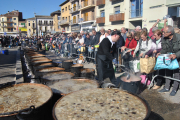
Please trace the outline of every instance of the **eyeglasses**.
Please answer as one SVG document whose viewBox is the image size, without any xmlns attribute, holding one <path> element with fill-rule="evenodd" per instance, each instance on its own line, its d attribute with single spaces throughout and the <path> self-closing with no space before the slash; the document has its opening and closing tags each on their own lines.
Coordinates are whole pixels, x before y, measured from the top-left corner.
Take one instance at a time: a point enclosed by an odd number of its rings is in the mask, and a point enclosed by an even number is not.
<svg viewBox="0 0 180 120">
<path fill-rule="evenodd" d="M 163 31 L 163 33 L 169 33 L 164 31 Z"/>
<path fill-rule="evenodd" d="M 129 38 L 133 38 L 131 37 L 126 37 Z"/>
</svg>

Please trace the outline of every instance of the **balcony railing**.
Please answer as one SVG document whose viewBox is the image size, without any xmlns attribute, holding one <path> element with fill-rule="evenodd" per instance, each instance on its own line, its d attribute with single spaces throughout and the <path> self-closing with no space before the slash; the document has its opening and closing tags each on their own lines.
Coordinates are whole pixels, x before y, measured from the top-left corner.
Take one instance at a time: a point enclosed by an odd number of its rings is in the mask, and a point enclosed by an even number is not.
<svg viewBox="0 0 180 120">
<path fill-rule="evenodd" d="M 0 27 L 5 28 L 13 28 L 13 25 L 6 25 L 8 26 L 5 25 Z"/>
<path fill-rule="evenodd" d="M 95 4 L 95 0 L 90 0 L 88 1 L 84 1 L 84 3 L 80 6 L 80 10 L 84 10 L 89 8 L 97 6 Z"/>
<path fill-rule="evenodd" d="M 65 20 L 60 21 L 60 25 L 61 25 L 69 24 L 69 21 L 65 19 Z"/>
<path fill-rule="evenodd" d="M 96 19 L 96 23 L 105 23 L 105 17 L 97 17 Z"/>
<path fill-rule="evenodd" d="M 95 20 L 95 17 L 94 16 L 90 16 L 92 17 L 85 16 L 83 20 L 83 22 Z"/>
<path fill-rule="evenodd" d="M 109 21 L 111 22 L 120 21 L 124 21 L 124 13 L 120 13 L 116 14 L 110 14 L 109 17 Z"/>
<path fill-rule="evenodd" d="M 143 15 L 143 10 L 141 9 L 136 9 L 138 10 L 134 10 L 130 11 L 130 18 L 141 18 Z"/>
<path fill-rule="evenodd" d="M 12 20 L 9 20 L 5 21 L 0 21 L 3 23 L 13 23 L 13 21 Z"/>
<path fill-rule="evenodd" d="M 70 25 L 77 24 L 78 22 L 78 20 L 74 19 L 76 20 L 71 20 L 70 23 Z"/>
<path fill-rule="evenodd" d="M 52 22 L 51 25 L 50 23 L 48 24 L 41 23 L 43 24 L 40 23 L 37 25 L 42 26 L 53 26 Z"/>
<path fill-rule="evenodd" d="M 97 0 L 96 3 L 97 6 L 104 5 L 105 5 L 105 0 Z"/>
<path fill-rule="evenodd" d="M 80 7 L 81 6 L 77 6 L 70 9 L 70 14 L 74 13 L 75 12 L 79 11 Z"/>
</svg>

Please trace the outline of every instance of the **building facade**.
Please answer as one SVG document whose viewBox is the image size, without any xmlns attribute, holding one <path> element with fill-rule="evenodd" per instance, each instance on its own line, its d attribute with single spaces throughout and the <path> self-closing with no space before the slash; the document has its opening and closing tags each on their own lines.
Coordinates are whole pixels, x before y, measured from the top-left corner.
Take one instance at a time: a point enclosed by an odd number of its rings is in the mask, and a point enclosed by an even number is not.
<svg viewBox="0 0 180 120">
<path fill-rule="evenodd" d="M 180 28 L 180 1 L 178 0 L 166 0 L 166 5 L 168 8 L 168 16 L 169 14 L 172 19 L 173 21 L 173 26 L 176 27 Z"/>
<path fill-rule="evenodd" d="M 80 12 L 81 16 L 79 22 L 79 23 L 81 26 L 81 31 L 85 31 L 89 32 L 93 30 L 91 29 L 93 29 L 97 30 L 96 19 L 95 20 L 96 16 L 95 18 L 96 14 L 96 0 L 81 0 L 79 1 L 80 5 Z"/>
<path fill-rule="evenodd" d="M 136 26 L 146 27 L 148 30 L 154 25 L 158 18 L 160 21 L 159 28 L 163 23 L 163 17 L 167 15 L 171 16 L 168 20 L 168 25 L 171 25 L 175 27 L 180 27 L 180 1 L 178 0 L 150 0 L 152 1 L 144 0 L 97 0 L 96 3 L 97 12 L 96 21 L 98 28 L 99 31 L 101 27 L 103 27 L 107 30 L 108 29 L 116 29 L 120 30 L 123 27 L 129 28 L 134 30 Z"/>
<path fill-rule="evenodd" d="M 110 29 L 120 29 L 120 28 L 125 26 L 125 10 L 124 12 L 125 8 L 125 4 L 124 0 L 98 0 L 96 1 L 97 11 L 96 22 L 98 26 L 98 30 L 103 27 L 105 30 Z"/>
<path fill-rule="evenodd" d="M 62 7 L 61 8 L 61 20 L 59 24 L 60 24 L 61 28 L 61 32 L 66 33 L 70 33 L 71 32 L 71 28 L 70 24 L 71 20 L 71 16 L 70 12 L 71 4 L 69 0 L 67 0 L 58 6 Z"/>
<path fill-rule="evenodd" d="M 56 32 L 60 32 L 61 28 L 61 26 L 59 25 L 61 17 L 61 11 L 59 10 L 56 11 L 51 13 L 51 17 L 53 17 L 53 23 L 54 31 Z"/>
<path fill-rule="evenodd" d="M 24 21 L 19 21 L 19 36 L 26 36 L 27 34 L 26 21 L 27 20 L 22 20 Z"/>
<path fill-rule="evenodd" d="M 27 35 L 28 37 L 33 36 L 37 36 L 50 35 L 53 30 L 54 30 L 53 23 L 53 17 L 49 16 L 37 15 L 35 15 L 35 17 L 27 19 L 26 18 L 27 31 Z"/>
<path fill-rule="evenodd" d="M 49 16 L 36 15 L 35 17 L 36 19 L 36 24 L 37 22 L 36 27 L 36 35 L 40 36 L 45 35 L 50 35 L 53 30 L 54 30 L 53 23 L 53 17 Z"/>
<path fill-rule="evenodd" d="M 1 14 L 0 17 L 0 35 L 16 36 L 20 35 L 19 34 L 19 26 L 18 28 L 19 24 L 19 20 L 20 21 L 24 20 L 22 18 L 22 12 L 19 12 L 18 10 L 14 10 L 10 12 L 8 11 L 9 12 L 5 14 Z"/>
<path fill-rule="evenodd" d="M 26 19 L 26 22 L 27 34 L 28 37 L 33 36 L 37 35 L 36 34 L 36 18 L 34 17 L 32 18 L 30 18 Z"/>
<path fill-rule="evenodd" d="M 80 9 L 80 1 L 78 0 L 70 0 L 71 6 L 70 12 L 71 16 L 71 23 L 70 21 L 71 28 L 71 32 L 80 32 L 81 29 L 79 28 L 81 27 L 80 24 L 78 24 L 80 21 L 81 12 Z"/>
</svg>

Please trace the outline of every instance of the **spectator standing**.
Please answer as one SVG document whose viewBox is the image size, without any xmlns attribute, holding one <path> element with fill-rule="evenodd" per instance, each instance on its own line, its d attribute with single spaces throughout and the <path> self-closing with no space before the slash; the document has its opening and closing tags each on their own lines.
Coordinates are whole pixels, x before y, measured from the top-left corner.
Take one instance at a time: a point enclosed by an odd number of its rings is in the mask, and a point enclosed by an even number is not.
<svg viewBox="0 0 180 120">
<path fill-rule="evenodd" d="M 162 47 L 161 48 L 162 36 L 162 31 L 160 30 L 156 30 L 154 33 L 155 38 L 152 42 L 151 48 L 146 54 L 145 58 L 151 57 L 151 56 L 155 55 L 160 52 Z M 156 77 L 157 83 L 158 84 L 154 85 L 153 89 L 159 89 L 162 85 L 164 78 L 160 77 Z M 154 73 L 164 76 L 165 74 L 165 70 L 159 70 Z"/>
<path fill-rule="evenodd" d="M 136 26 L 135 31 L 137 32 L 141 32 L 141 26 Z"/>
<path fill-rule="evenodd" d="M 180 36 L 179 34 L 175 34 L 174 32 L 174 28 L 171 26 L 166 26 L 163 31 L 164 38 L 162 38 L 162 48 L 160 52 L 160 53 L 157 54 L 158 57 L 159 54 L 163 54 L 174 53 L 170 55 L 170 58 L 173 59 L 177 59 L 180 65 Z M 179 86 L 179 82 L 177 81 L 173 81 L 169 79 L 166 78 L 166 80 L 165 87 L 158 92 L 169 92 L 170 88 L 170 83 L 173 82 L 173 88 L 170 94 L 170 96 L 175 96 L 177 92 Z M 171 77 L 174 73 L 174 78 L 179 79 L 180 79 L 179 74 L 179 68 L 175 70 L 168 70 L 167 68 L 166 72 L 166 76 Z"/>
<path fill-rule="evenodd" d="M 100 31 L 101 33 L 100 39 L 98 44 L 102 43 L 101 42 L 105 37 L 105 29 L 103 28 L 102 27 Z"/>
<path fill-rule="evenodd" d="M 124 39 L 124 42 L 127 38 L 126 33 L 127 33 L 126 29 L 127 28 L 123 27 L 121 29 L 121 34 Z"/>
<path fill-rule="evenodd" d="M 141 38 L 138 43 L 134 52 L 133 57 L 135 57 L 137 52 L 139 52 L 139 59 L 141 57 L 145 57 L 145 54 L 151 49 L 151 45 L 152 41 L 153 40 L 149 39 L 148 40 L 147 33 L 146 31 L 142 31 L 140 35 L 141 35 Z"/>
</svg>

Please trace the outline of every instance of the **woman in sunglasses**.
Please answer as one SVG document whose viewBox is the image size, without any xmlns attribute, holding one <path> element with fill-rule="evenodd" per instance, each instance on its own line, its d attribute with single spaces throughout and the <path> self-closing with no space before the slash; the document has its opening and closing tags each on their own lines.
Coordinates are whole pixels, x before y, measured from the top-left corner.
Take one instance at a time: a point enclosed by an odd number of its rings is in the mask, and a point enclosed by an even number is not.
<svg viewBox="0 0 180 120">
<path fill-rule="evenodd" d="M 137 45 L 137 41 L 134 39 L 133 38 L 132 33 L 131 32 L 127 32 L 126 34 L 127 38 L 125 44 L 125 46 L 121 47 L 121 52 L 123 53 L 122 56 L 124 60 L 125 62 L 126 60 L 125 65 L 125 66 L 129 68 L 129 64 L 128 64 L 131 59 L 135 49 Z"/>
</svg>

